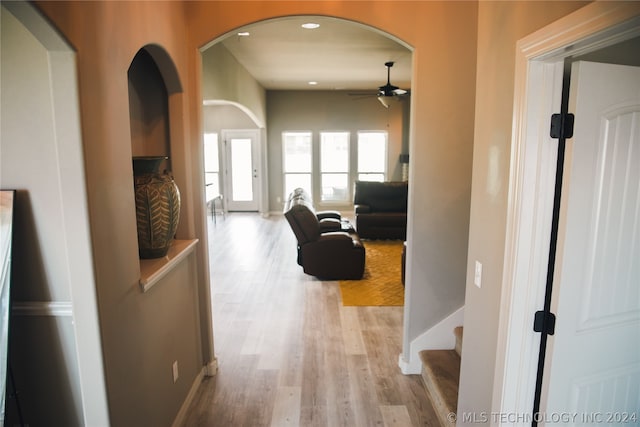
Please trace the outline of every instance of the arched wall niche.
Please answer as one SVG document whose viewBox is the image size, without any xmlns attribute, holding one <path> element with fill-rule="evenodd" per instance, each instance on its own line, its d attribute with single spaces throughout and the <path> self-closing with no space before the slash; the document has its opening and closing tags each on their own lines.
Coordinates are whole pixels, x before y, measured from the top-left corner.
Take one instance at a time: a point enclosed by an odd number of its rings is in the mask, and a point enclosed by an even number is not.
<svg viewBox="0 0 640 427">
<path fill-rule="evenodd" d="M 145 51 L 153 58 L 164 80 L 168 93 L 171 94 L 183 91 L 175 63 L 171 59 L 165 49 L 156 44 L 148 44 L 142 49 Z"/>
<path fill-rule="evenodd" d="M 183 87 L 175 63 L 164 48 L 156 44 L 148 44 L 139 49 L 134 56 L 127 71 L 128 81 L 129 111 L 131 138 L 131 157 L 158 156 L 168 157 L 159 165 L 159 172 L 166 171 L 173 176 L 181 194 L 181 203 L 180 218 L 176 238 L 182 238 L 193 235 L 193 212 L 190 206 L 190 183 L 187 177 L 187 162 L 184 132 Z"/>
<path fill-rule="evenodd" d="M 161 169 L 172 170 L 171 159 L 171 119 L 169 98 L 171 94 L 180 93 L 182 89 L 175 65 L 164 49 L 157 45 L 147 45 L 139 50 L 134 57 L 128 70 L 129 104 L 132 156 L 165 156 L 169 158 L 166 164 L 161 165 Z"/>
</svg>

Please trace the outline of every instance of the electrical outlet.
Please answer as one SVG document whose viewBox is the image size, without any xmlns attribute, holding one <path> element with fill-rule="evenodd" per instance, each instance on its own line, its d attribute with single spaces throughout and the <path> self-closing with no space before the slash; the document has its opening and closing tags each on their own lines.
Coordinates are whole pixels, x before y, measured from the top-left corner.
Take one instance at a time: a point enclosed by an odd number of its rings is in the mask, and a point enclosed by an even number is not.
<svg viewBox="0 0 640 427">
<path fill-rule="evenodd" d="M 178 379 L 179 375 L 178 366 L 178 361 L 174 361 L 172 367 L 173 378 L 173 382 L 176 383 Z"/>
<path fill-rule="evenodd" d="M 474 284 L 479 288 L 481 288 L 482 274 L 482 264 L 478 261 L 476 259 L 475 264 L 475 269 Z"/>
</svg>

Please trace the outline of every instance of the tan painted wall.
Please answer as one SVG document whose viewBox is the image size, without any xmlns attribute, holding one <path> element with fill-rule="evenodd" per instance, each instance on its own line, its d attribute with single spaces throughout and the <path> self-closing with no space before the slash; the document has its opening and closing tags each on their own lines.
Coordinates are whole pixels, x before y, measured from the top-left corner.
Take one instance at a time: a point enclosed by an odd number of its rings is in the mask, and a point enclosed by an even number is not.
<svg viewBox="0 0 640 427">
<path fill-rule="evenodd" d="M 583 6 L 587 2 L 479 2 L 478 23 L 477 84 L 475 118 L 473 165 L 473 184 L 469 238 L 469 250 L 467 266 L 467 286 L 465 302 L 464 342 L 463 346 L 461 380 L 458 413 L 491 412 L 491 403 L 501 295 L 505 237 L 514 88 L 515 56 L 517 40 Z M 482 288 L 477 288 L 473 282 L 474 267 L 476 259 L 483 264 Z M 458 425 L 466 425 L 460 420 Z"/>
<path fill-rule="evenodd" d="M 266 127 L 266 91 L 230 53 L 222 44 L 217 43 L 202 52 L 202 100 L 207 101 L 214 100 L 218 101 L 222 100 L 239 104 L 250 110 L 260 127 Z"/>
</svg>

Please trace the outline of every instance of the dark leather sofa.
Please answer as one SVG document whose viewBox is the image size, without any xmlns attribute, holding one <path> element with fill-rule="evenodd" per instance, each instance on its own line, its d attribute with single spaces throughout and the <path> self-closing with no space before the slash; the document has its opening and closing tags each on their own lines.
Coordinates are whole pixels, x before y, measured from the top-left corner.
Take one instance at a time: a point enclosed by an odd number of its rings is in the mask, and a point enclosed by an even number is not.
<svg viewBox="0 0 640 427">
<path fill-rule="evenodd" d="M 356 181 L 354 195 L 355 225 L 360 238 L 375 239 L 395 239 L 406 240 L 408 183 L 391 181 L 380 182 Z"/>
<path fill-rule="evenodd" d="M 361 279 L 364 273 L 365 259 L 365 249 L 358 235 L 353 228 L 345 221 L 335 218 L 335 213 L 331 213 L 329 217 L 325 217 L 326 212 L 315 212 L 308 199 L 290 196 L 285 206 L 284 214 L 296 237 L 298 245 L 298 264 L 302 266 L 304 272 L 322 279 L 334 280 L 347 279 Z M 326 222 L 341 231 L 330 231 L 328 225 L 321 226 L 321 222 Z M 333 220 L 327 222 L 327 218 Z"/>
</svg>

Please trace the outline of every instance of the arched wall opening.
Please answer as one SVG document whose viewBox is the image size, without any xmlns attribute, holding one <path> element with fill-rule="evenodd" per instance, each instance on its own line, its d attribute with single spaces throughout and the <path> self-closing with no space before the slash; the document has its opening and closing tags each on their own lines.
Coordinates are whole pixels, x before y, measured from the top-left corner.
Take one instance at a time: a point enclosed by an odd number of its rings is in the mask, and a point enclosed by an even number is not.
<svg viewBox="0 0 640 427">
<path fill-rule="evenodd" d="M 297 2 L 273 2 L 266 8 L 242 10 L 203 3 L 189 4 L 187 9 L 192 27 L 191 44 L 201 51 L 233 30 L 269 19 L 303 15 L 330 16 L 367 25 L 395 36 L 413 48 L 411 78 L 412 82 L 409 181 L 420 185 L 410 185 L 407 254 L 407 278 L 403 347 L 400 363 L 404 373 L 420 373 L 420 361 L 418 355 L 427 332 L 439 326 L 443 320 L 463 306 L 466 281 L 473 149 L 478 8 L 475 2 L 423 2 L 393 3 L 377 2 L 369 7 L 354 3 Z M 194 140 L 200 137 L 202 117 L 194 117 Z M 191 64 L 195 72 L 200 72 L 205 58 L 195 57 Z M 202 95 L 207 77 L 202 75 L 195 95 Z M 209 18 L 216 15 L 218 27 L 210 27 Z M 444 328 L 438 335 L 453 336 L 450 329 Z"/>
<path fill-rule="evenodd" d="M 356 138 L 358 130 L 379 130 L 389 132 L 388 160 L 386 168 L 387 180 L 402 180 L 403 166 L 399 158 L 408 158 L 410 127 L 410 97 L 391 102 L 390 109 L 383 108 L 376 98 L 377 89 L 387 78 L 385 62 L 395 60 L 392 76 L 393 83 L 407 89 L 411 88 L 412 52 L 408 45 L 397 38 L 373 27 L 350 20 L 327 16 L 307 15 L 273 18 L 240 27 L 217 38 L 200 49 L 202 60 L 202 88 L 204 133 L 209 132 L 208 124 L 215 121 L 211 117 L 213 110 L 207 106 L 226 104 L 238 106 L 249 115 L 259 128 L 264 128 L 266 137 L 263 153 L 268 177 L 264 204 L 267 212 L 280 212 L 286 196 L 282 176 L 281 133 L 286 130 L 309 129 L 316 135 L 321 131 L 341 129 L 351 133 L 351 147 L 356 147 Z M 292 42 L 291 31 L 299 31 L 301 23 L 307 21 L 319 22 L 322 33 L 314 36 L 308 29 L 296 34 L 300 41 Z M 320 81 L 315 87 L 307 84 L 312 74 Z M 354 154 L 351 167 L 351 179 L 355 179 L 356 162 Z M 292 48 L 281 49 L 284 42 L 300 44 Z M 279 67 L 267 77 L 262 74 L 262 70 Z M 348 201 L 338 207 L 350 211 L 352 207 Z"/>
<path fill-rule="evenodd" d="M 376 129 L 389 130 L 388 180 L 401 180 L 403 175 L 400 154 L 408 157 L 411 128 L 411 107 L 413 100 L 409 98 L 394 104 L 388 110 L 382 107 L 375 97 L 357 98 L 349 95 L 354 90 L 362 91 L 375 90 L 386 81 L 385 61 L 402 59 L 404 68 L 402 76 L 398 64 L 391 74 L 393 83 L 402 87 L 411 88 L 413 68 L 413 54 L 411 46 L 394 36 L 371 26 L 347 19 L 323 16 L 351 29 L 352 34 L 372 33 L 376 38 L 387 38 L 389 45 L 396 45 L 383 57 L 375 56 L 372 60 L 380 70 L 374 77 L 375 82 L 362 86 L 335 88 L 328 86 L 322 90 L 265 88 L 240 62 L 225 45 L 225 40 L 243 42 L 247 39 L 238 39 L 237 33 L 241 31 L 259 32 L 260 24 L 291 21 L 292 17 L 280 17 L 257 22 L 230 31 L 200 48 L 202 73 L 202 124 L 204 133 L 225 129 L 223 124 L 212 127 L 210 122 L 218 122 L 212 117 L 222 105 L 235 106 L 239 109 L 238 114 L 244 114 L 252 120 L 256 127 L 264 129 L 266 138 L 263 153 L 268 172 L 268 181 L 266 185 L 268 212 L 281 214 L 282 204 L 286 197 L 282 189 L 282 160 L 281 131 L 288 129 L 323 129 L 330 130 L 347 128 L 355 135 L 358 129 L 372 130 Z M 293 117 L 298 120 L 295 124 L 277 117 Z M 299 116 L 301 108 L 308 108 L 310 112 Z M 353 206 L 340 206 L 347 212 L 352 212 Z M 277 57 L 279 52 L 274 47 L 269 54 Z M 211 286 L 215 287 L 216 278 L 211 276 Z M 318 121 L 318 116 L 332 120 Z M 312 19 L 318 16 L 305 16 L 304 19 Z M 345 45 L 349 40 L 341 40 Z M 337 47 L 339 41 L 333 40 Z"/>
</svg>

